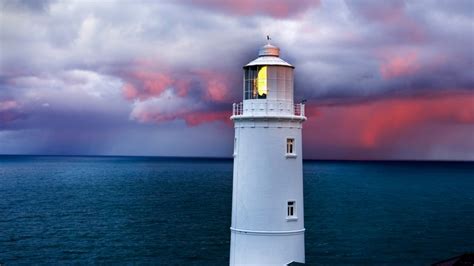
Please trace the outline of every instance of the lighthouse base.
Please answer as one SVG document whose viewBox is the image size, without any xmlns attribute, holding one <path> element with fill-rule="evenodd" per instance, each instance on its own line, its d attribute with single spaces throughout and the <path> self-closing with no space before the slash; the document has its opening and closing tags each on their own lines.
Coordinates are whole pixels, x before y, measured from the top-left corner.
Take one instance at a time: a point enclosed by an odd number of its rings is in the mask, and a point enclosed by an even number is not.
<svg viewBox="0 0 474 266">
<path fill-rule="evenodd" d="M 304 241 L 304 229 L 289 231 L 254 231 L 231 228 L 231 242 L 230 265 L 260 265 L 264 264 L 279 265 L 286 265 L 292 262 L 305 262 Z"/>
</svg>

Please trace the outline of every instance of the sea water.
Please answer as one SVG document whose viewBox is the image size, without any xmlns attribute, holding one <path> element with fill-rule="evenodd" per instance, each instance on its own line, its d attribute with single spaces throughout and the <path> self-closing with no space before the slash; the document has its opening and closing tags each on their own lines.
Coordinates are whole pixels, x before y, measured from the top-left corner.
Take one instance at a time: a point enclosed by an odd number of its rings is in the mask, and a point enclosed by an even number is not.
<svg viewBox="0 0 474 266">
<path fill-rule="evenodd" d="M 232 160 L 215 159 L 137 157 L 70 157 L 48 156 L 0 156 L 0 264 L 50 264 L 129 263 L 171 265 L 227 265 L 229 257 L 232 183 Z M 307 265 L 426 265 L 474 250 L 474 162 L 374 162 L 304 161 L 304 183 L 306 242 Z"/>
</svg>

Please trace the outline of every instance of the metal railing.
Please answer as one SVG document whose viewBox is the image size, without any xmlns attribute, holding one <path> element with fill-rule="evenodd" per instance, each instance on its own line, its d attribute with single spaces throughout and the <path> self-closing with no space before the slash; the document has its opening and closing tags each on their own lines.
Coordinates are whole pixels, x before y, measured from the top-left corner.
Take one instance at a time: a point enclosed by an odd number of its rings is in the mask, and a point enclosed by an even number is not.
<svg viewBox="0 0 474 266">
<path fill-rule="evenodd" d="M 243 103 L 241 102 L 239 103 L 233 103 L 233 109 L 232 116 L 244 115 L 243 114 Z"/>
<path fill-rule="evenodd" d="M 252 104 L 250 108 L 247 108 L 250 110 L 245 110 L 245 112 L 249 112 L 249 114 L 259 113 L 260 114 L 276 115 L 280 113 L 284 114 L 284 112 L 279 111 L 279 109 L 272 108 L 267 104 L 263 104 L 265 105 L 258 105 L 258 107 L 253 108 Z M 294 104 L 293 109 L 288 111 L 293 111 L 291 115 L 304 117 L 305 115 L 305 107 L 303 103 L 297 103 L 299 104 Z M 242 102 L 238 103 L 234 103 L 233 105 L 232 116 L 239 116 L 244 115 L 244 106 Z"/>
<path fill-rule="evenodd" d="M 300 104 L 294 104 L 294 115 L 297 116 L 305 116 L 305 111 L 304 104 L 302 103 L 298 103 Z"/>
</svg>

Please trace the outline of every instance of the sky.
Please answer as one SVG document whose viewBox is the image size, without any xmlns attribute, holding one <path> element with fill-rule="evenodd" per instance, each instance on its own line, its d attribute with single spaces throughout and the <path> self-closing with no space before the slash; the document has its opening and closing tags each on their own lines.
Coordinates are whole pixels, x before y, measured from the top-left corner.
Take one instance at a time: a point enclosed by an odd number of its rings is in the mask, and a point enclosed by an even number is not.
<svg viewBox="0 0 474 266">
<path fill-rule="evenodd" d="M 281 57 L 295 66 L 295 102 L 306 100 L 307 119 L 303 129 L 303 153 L 305 159 L 456 160 L 474 160 L 474 2 L 470 0 L 360 1 L 327 0 L 315 1 L 186 0 L 140 1 L 123 0 L 89 1 L 30 1 L 0 0 L 0 154 L 129 155 L 231 157 L 233 145 L 233 125 L 230 119 L 232 103 L 242 101 L 242 66 L 256 58 L 258 50 L 270 34 L 273 44 L 281 48 Z"/>
</svg>

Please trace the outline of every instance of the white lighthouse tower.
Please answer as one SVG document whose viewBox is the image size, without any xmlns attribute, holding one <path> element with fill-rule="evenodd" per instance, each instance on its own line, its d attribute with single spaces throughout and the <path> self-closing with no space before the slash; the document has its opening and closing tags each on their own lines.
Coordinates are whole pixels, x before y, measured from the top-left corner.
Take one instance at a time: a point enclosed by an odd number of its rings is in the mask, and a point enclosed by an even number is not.
<svg viewBox="0 0 474 266">
<path fill-rule="evenodd" d="M 279 57 L 279 48 L 267 43 L 259 51 L 258 58 L 244 66 L 243 103 L 234 104 L 232 117 L 235 127 L 233 185 L 231 234 L 230 265 L 252 264 L 257 265 L 267 264 L 276 265 L 285 265 L 292 262 L 305 262 L 304 235 L 303 183 L 302 170 L 302 123 L 306 120 L 303 104 L 294 104 L 293 93 L 293 66 Z"/>
</svg>

